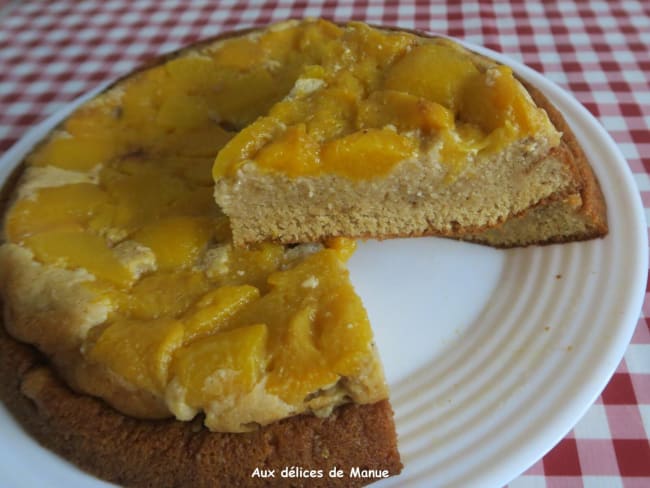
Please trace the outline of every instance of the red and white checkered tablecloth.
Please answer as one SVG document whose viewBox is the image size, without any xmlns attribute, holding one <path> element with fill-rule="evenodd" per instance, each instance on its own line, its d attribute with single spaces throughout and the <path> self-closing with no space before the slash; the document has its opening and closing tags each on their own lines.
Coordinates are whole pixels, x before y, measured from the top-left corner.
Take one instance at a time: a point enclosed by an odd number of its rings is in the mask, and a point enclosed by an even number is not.
<svg viewBox="0 0 650 488">
<path fill-rule="evenodd" d="M 100 82 L 124 74 L 149 57 L 227 30 L 262 24 L 291 17 L 320 16 L 341 21 L 352 19 L 443 33 L 497 50 L 530 66 L 568 90 L 596 116 L 619 145 L 633 171 L 647 214 L 650 209 L 650 8 L 649 0 L 583 1 L 554 0 L 542 2 L 512 1 L 450 1 L 443 3 L 430 1 L 276 0 L 263 1 L 139 0 L 65 0 L 0 2 L 0 150 L 5 151 L 24 134 L 27 129 Z M 605 391 L 573 430 L 548 454 L 509 485 L 514 488 L 533 487 L 650 487 L 650 298 L 648 293 L 631 345 Z"/>
</svg>

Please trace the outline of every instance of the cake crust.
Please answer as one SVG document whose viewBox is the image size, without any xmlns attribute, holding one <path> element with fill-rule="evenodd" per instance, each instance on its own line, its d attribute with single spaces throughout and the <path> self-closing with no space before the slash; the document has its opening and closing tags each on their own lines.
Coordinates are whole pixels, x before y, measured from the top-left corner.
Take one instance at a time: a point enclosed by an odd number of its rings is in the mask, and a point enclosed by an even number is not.
<svg viewBox="0 0 650 488">
<path fill-rule="evenodd" d="M 581 213 L 590 220 L 593 229 L 589 237 L 602 237 L 608 232 L 606 203 L 598 180 L 586 156 L 575 135 L 561 113 L 539 89 L 524 81 L 520 80 L 538 105 L 545 109 L 551 121 L 563 135 L 562 142 L 572 156 L 571 160 L 573 171 L 577 176 L 581 185 L 579 192 L 583 202 Z"/>
</svg>

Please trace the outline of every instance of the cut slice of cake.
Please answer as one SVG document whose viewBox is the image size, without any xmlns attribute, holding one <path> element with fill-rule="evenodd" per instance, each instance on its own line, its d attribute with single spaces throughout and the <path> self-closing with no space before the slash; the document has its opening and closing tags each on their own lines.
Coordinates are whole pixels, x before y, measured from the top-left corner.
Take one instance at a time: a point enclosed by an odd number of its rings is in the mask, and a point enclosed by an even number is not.
<svg viewBox="0 0 650 488">
<path fill-rule="evenodd" d="M 380 30 L 356 23 L 340 27 L 318 21 L 292 28 L 311 29 L 313 43 L 299 44 L 311 63 L 304 66 L 290 93 L 237 135 L 218 153 L 213 170 L 216 200 L 230 218 L 236 245 L 262 241 L 308 242 L 336 236 L 380 238 L 423 235 L 462 236 L 482 241 L 482 232 L 516 217 L 547 219 L 549 211 L 558 222 L 564 219 L 558 212 L 575 211 L 577 198 L 588 184 L 582 166 L 588 164 L 566 149 L 566 129 L 549 120 L 550 103 L 539 93 L 534 98 L 509 68 L 473 53 L 446 39 L 421 37 L 408 32 Z M 565 235 L 567 225 L 553 225 L 547 235 L 531 236 L 525 243 L 553 241 L 555 232 Z M 517 245 L 518 239 L 489 237 L 497 245 Z M 570 205 L 554 205 L 552 210 L 532 211 L 557 201 L 570 201 Z M 587 222 L 585 226 L 603 232 L 603 225 Z M 582 238 L 599 234 L 585 229 Z"/>
</svg>

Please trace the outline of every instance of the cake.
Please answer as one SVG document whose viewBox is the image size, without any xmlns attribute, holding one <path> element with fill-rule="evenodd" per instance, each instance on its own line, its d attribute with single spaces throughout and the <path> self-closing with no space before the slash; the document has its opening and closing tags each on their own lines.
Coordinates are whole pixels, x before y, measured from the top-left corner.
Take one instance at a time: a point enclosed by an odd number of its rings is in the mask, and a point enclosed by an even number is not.
<svg viewBox="0 0 650 488">
<path fill-rule="evenodd" d="M 0 258 L 0 294 L 5 314 L 0 339 L 0 395 L 17 417 L 42 443 L 102 478 L 129 485 L 263 486 L 271 470 L 290 486 L 358 486 L 399 473 L 401 466 L 386 381 L 367 315 L 350 282 L 344 261 L 355 251 L 353 238 L 434 234 L 501 247 L 591 238 L 606 233 L 605 207 L 596 179 L 569 129 L 544 96 L 519 82 L 509 69 L 443 39 L 430 39 L 408 32 L 377 29 L 358 23 L 341 26 L 319 20 L 281 22 L 265 29 L 231 33 L 166 56 L 124 78 L 76 110 L 27 155 L 16 180 L 7 187 Z M 423 61 L 440 58 L 448 75 L 442 82 L 416 76 Z M 357 213 L 359 198 L 369 205 L 367 213 Z M 328 475 L 333 468 L 344 470 L 341 478 Z"/>
</svg>

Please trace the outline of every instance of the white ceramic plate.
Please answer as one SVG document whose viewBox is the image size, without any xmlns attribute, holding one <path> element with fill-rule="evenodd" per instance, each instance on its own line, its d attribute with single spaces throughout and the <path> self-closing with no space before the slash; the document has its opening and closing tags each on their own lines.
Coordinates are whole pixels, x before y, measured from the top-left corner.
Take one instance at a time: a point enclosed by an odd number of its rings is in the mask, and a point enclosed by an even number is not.
<svg viewBox="0 0 650 488">
<path fill-rule="evenodd" d="M 502 486 L 533 464 L 568 432 L 602 391 L 624 354 L 640 312 L 648 267 L 646 226 L 641 202 L 628 166 L 610 137 L 584 108 L 554 84 L 524 66 L 486 49 L 468 46 L 513 67 L 517 73 L 543 91 L 565 115 L 598 175 L 608 204 L 610 233 L 604 240 L 504 251 L 436 238 L 409 239 L 362 243 L 350 263 L 353 282 L 367 307 L 390 384 L 404 469 L 400 476 L 380 482 L 377 486 Z M 40 446 L 24 433 L 0 406 L 0 479 L 2 486 L 109 486 L 83 473 Z M 0 159 L 0 182 L 4 180 L 27 151 L 82 100 L 37 126 Z"/>
</svg>

